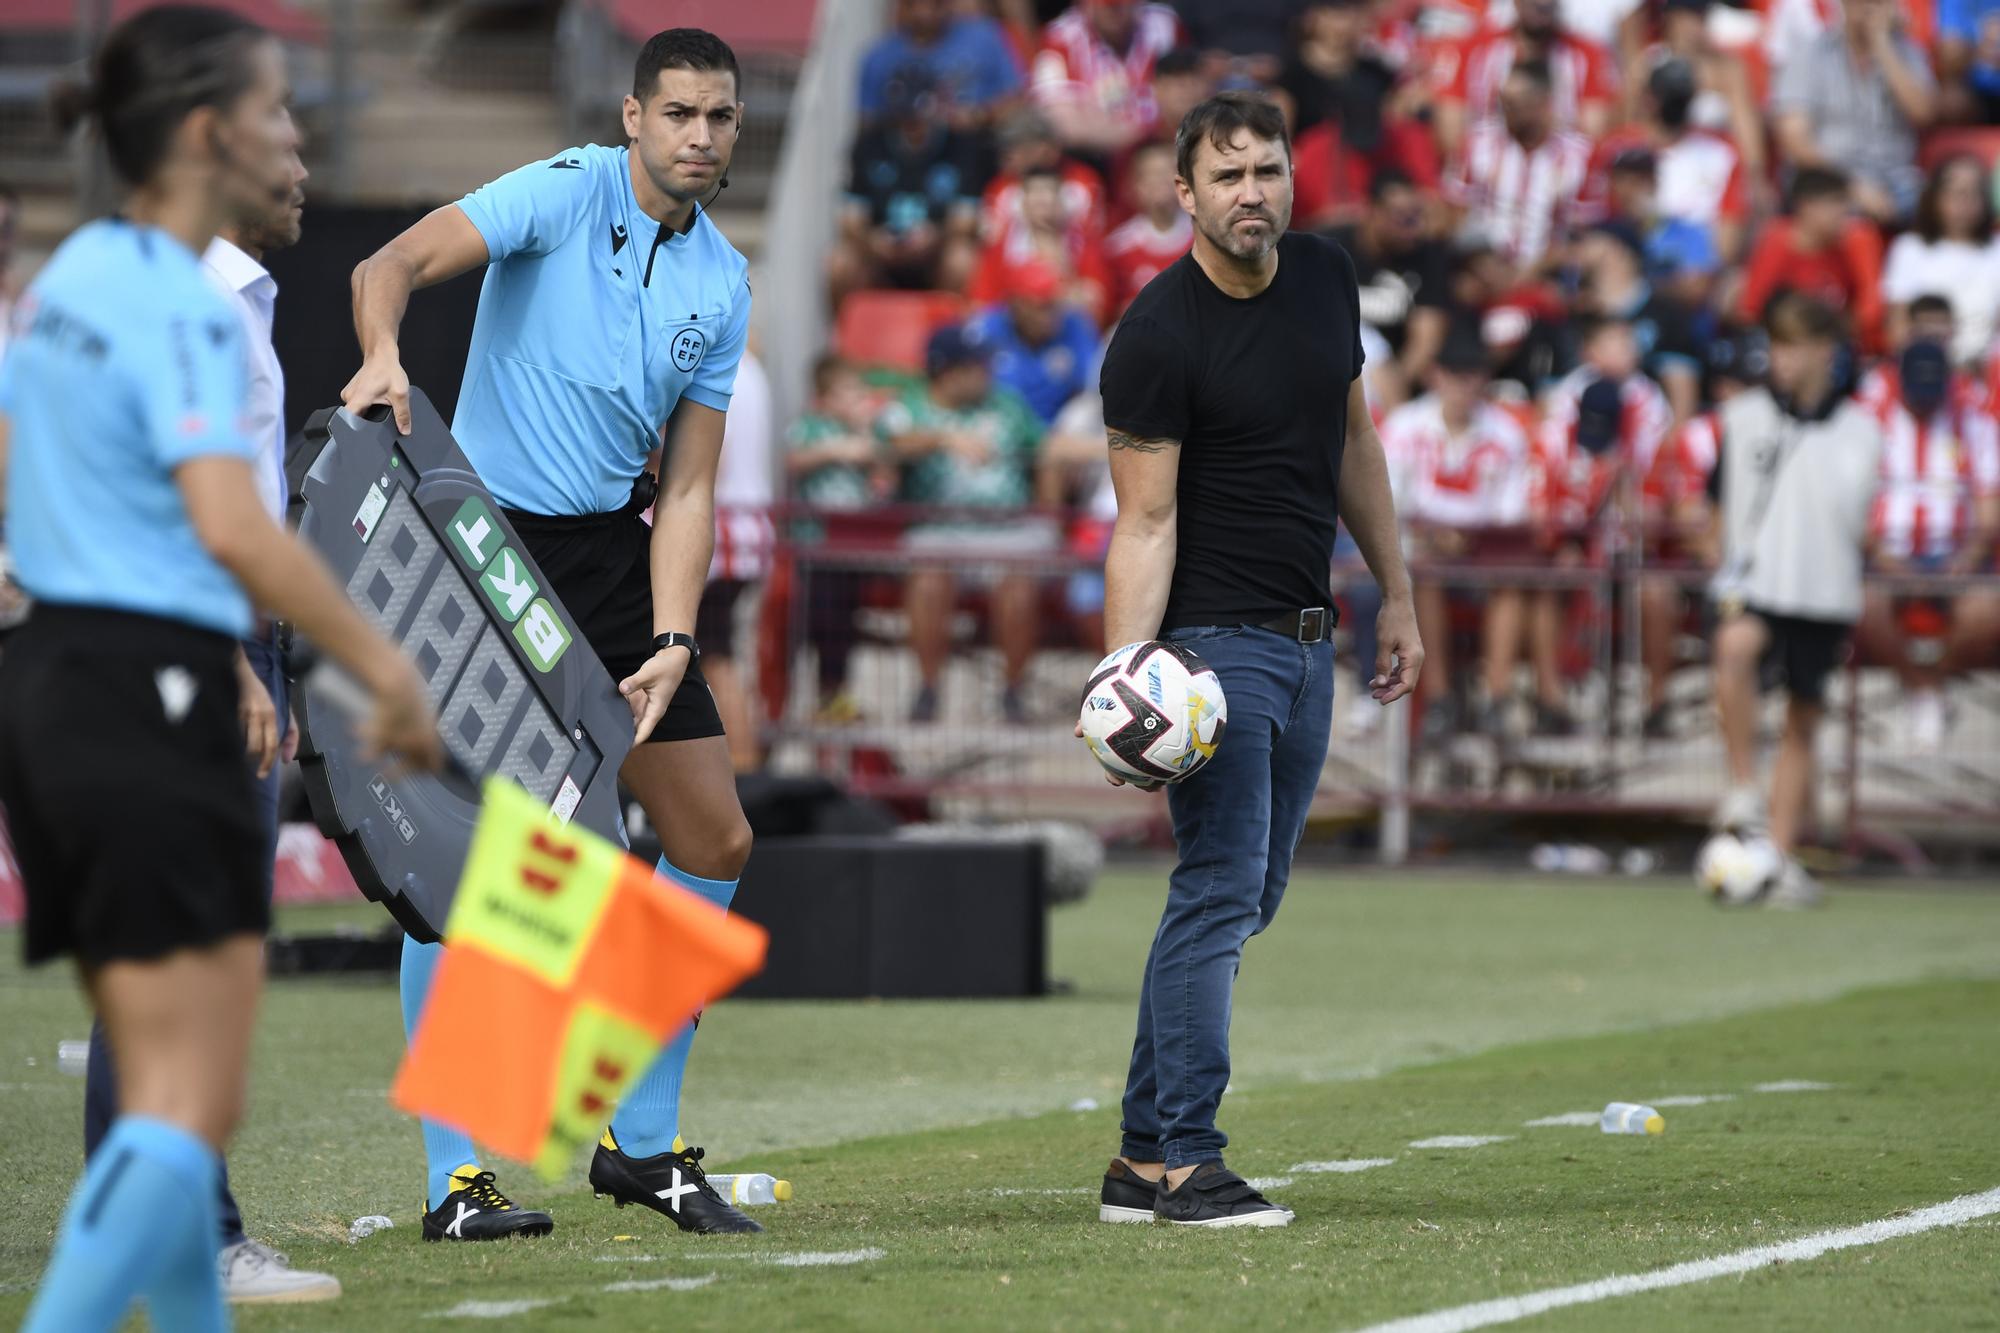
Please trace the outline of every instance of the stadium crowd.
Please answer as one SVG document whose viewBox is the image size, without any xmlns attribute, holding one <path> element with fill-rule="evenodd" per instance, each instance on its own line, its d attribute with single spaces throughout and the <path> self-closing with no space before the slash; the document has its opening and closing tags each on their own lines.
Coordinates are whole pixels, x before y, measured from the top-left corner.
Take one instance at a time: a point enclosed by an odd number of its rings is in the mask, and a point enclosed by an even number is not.
<svg viewBox="0 0 2000 1333">
<path fill-rule="evenodd" d="M 1337 235 L 1355 261 L 1368 354 L 1366 387 L 1388 451 L 1413 557 L 1433 570 L 1423 598 L 1426 731 L 1574 729 L 1563 651 L 1581 602 L 1545 578 L 1477 592 L 1450 586 L 1454 564 L 1543 571 L 1632 558 L 1659 573 L 1638 582 L 1648 736 L 1670 733 L 1667 682 L 1687 630 L 1701 631 L 1701 572 L 1716 559 L 1710 521 L 1718 405 L 1764 372 L 1763 319 L 1775 297 L 1797 292 L 1844 313 L 1843 383 L 1881 422 L 1885 445 L 1868 552 L 1877 572 L 1970 575 L 1989 569 L 2000 533 L 1999 258 L 1991 161 L 2000 127 L 2000 7 L 1965 0 L 1271 0 L 1079 0 L 1068 8 L 1010 0 L 896 0 L 892 28 L 864 56 L 847 199 L 826 276 L 839 318 L 810 412 L 786 434 L 789 500 L 822 511 L 942 506 L 908 531 L 906 605 L 922 675 L 911 713 L 934 717 L 955 587 L 924 553 L 1100 551 L 1111 509 L 1096 368 L 1106 339 L 1132 295 L 1189 248 L 1192 227 L 1176 201 L 1173 132 L 1187 109 L 1218 89 L 1259 89 L 1286 112 L 1296 171 L 1292 227 Z M 2000 648 L 2000 594 L 1961 582 L 1913 598 L 1872 590 L 1858 646 L 1904 674 L 1912 738 L 1935 745 L 1947 728 L 1941 682 Z M 989 620 L 1006 665 L 1006 714 L 1025 715 L 1018 687 L 1052 604 L 1017 574 L 994 582 Z M 850 715 L 844 684 L 857 576 L 829 574 L 808 595 L 825 714 Z M 1073 577 L 1063 600 L 1086 646 L 1100 589 Z M 794 540 L 830 540 L 823 515 L 791 529 Z M 1373 608 L 1347 606 L 1349 628 L 1366 639 Z M 1533 697 L 1511 699 L 1521 663 L 1532 665 Z"/>
</svg>

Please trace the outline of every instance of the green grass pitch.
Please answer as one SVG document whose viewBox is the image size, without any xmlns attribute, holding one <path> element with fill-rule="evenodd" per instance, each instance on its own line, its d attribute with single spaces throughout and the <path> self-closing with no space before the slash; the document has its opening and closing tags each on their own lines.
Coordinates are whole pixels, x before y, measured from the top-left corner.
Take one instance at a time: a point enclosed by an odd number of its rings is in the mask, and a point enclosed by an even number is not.
<svg viewBox="0 0 2000 1333">
<path fill-rule="evenodd" d="M 394 986 L 281 981 L 266 996 L 247 1122 L 230 1161 L 252 1233 L 346 1284 L 337 1304 L 239 1310 L 242 1329 L 797 1327 L 1138 1329 L 1249 1326 L 1335 1330 L 1699 1259 L 1864 1223 L 2000 1186 L 2000 894 L 1906 887 L 1838 892 L 1824 912 L 1717 912 L 1681 880 L 1587 882 L 1301 873 L 1272 932 L 1250 945 L 1237 994 L 1234 1085 L 1222 1108 L 1231 1164 L 1248 1176 L 1290 1179 L 1272 1192 L 1300 1215 L 1287 1231 L 1193 1233 L 1095 1222 L 1095 1181 L 1111 1153 L 1139 974 L 1165 872 L 1118 870 L 1087 903 L 1052 916 L 1052 973 L 1070 988 L 1037 1002 L 841 1003 L 725 1002 L 712 1007 L 692 1062 L 683 1125 L 720 1163 L 792 1178 L 797 1200 L 758 1211 L 772 1231 L 760 1238 L 684 1239 L 651 1216 L 591 1200 L 579 1167 L 552 1188 L 503 1163 L 503 1184 L 558 1218 L 555 1237 L 500 1246 L 424 1246 L 417 1231 L 422 1161 L 417 1130 L 384 1100 L 401 1042 Z M 1516 1326 L 1543 1330 L 2000 1329 L 2000 1215 L 1738 1276 L 1549 1313 Z M 85 1035 L 88 1019 L 66 971 L 21 972 L 16 939 L 0 935 L 0 1174 L 11 1186 L 0 1246 L 0 1328 L 19 1321 L 80 1162 L 81 1081 L 54 1068 L 57 1041 Z M 1719 1098 L 1666 1109 L 1667 1134 L 1650 1140 L 1524 1122 L 1630 1099 Z M 376 908 L 287 911 L 291 929 L 377 918 Z M 347 1222 L 378 1211 L 396 1227 L 350 1246 Z M 1303 1171 L 1300 1163 L 1393 1158 L 1353 1174 Z M 1436 1136 L 1505 1136 L 1478 1148 L 1412 1148 Z M 1779 1080 L 1832 1085 L 1809 1093 L 1752 1091 Z"/>
</svg>

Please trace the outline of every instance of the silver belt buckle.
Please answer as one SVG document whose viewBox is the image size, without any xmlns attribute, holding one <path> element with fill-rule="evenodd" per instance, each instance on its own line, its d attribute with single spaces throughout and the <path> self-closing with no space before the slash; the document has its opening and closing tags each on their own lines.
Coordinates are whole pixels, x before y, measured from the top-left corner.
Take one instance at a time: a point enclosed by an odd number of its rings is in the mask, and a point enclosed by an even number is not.
<svg viewBox="0 0 2000 1333">
<path fill-rule="evenodd" d="M 1298 616 L 1297 640 L 1303 644 L 1314 644 L 1324 641 L 1326 637 L 1327 610 L 1323 607 L 1303 609 Z"/>
</svg>

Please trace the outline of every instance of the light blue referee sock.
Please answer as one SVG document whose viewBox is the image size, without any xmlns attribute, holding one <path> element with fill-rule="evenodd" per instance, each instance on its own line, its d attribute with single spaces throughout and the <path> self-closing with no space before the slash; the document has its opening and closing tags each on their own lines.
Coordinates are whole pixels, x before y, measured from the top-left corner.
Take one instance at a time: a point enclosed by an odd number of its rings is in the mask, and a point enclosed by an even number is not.
<svg viewBox="0 0 2000 1333">
<path fill-rule="evenodd" d="M 455 1129 L 429 1119 L 420 1120 L 427 1164 L 427 1210 L 435 1210 L 456 1186 L 451 1180 L 452 1173 L 467 1165 L 478 1166 L 477 1150 L 468 1136 Z M 433 975 L 445 949 L 441 943 L 421 944 L 405 936 L 401 955 L 400 992 L 406 1040 L 414 1033 L 432 982 Z"/>
<path fill-rule="evenodd" d="M 691 1023 L 663 1048 L 653 1064 L 621 1101 L 610 1125 L 619 1149 L 631 1157 L 648 1157 L 671 1151 L 677 1136 L 680 1089 L 696 1027 Z M 678 869 L 662 858 L 657 872 L 727 910 L 740 881 L 707 880 Z"/>
<path fill-rule="evenodd" d="M 72 1197 L 52 1256 L 22 1333 L 93 1333 L 118 1327 L 135 1298 L 144 1299 L 156 1327 L 207 1333 L 229 1328 L 219 1286 L 216 1259 L 220 1158 L 210 1146 L 186 1130 L 161 1120 L 127 1114 L 113 1124 Z"/>
</svg>

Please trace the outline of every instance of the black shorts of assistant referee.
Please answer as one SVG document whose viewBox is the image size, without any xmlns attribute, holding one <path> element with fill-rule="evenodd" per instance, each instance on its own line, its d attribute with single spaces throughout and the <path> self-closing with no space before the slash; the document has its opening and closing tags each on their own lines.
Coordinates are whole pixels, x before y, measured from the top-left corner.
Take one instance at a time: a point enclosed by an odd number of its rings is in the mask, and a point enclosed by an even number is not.
<svg viewBox="0 0 2000 1333">
<path fill-rule="evenodd" d="M 649 554 L 652 528 L 635 512 L 574 516 L 545 516 L 504 509 L 507 518 L 580 631 L 616 682 L 627 678 L 654 655 L 653 607 Z M 699 739 L 725 735 L 724 726 L 697 660 L 691 661 L 666 713 L 645 740 L 661 742 Z"/>
<path fill-rule="evenodd" d="M 1764 623 L 1769 638 L 1760 662 L 1760 683 L 1764 689 L 1782 688 L 1788 695 L 1804 704 L 1823 704 L 1827 679 L 1843 659 L 1853 626 L 1846 624 L 1764 611 L 1753 606 L 1745 609 Z"/>
<path fill-rule="evenodd" d="M 0 664 L 0 801 L 26 889 L 25 958 L 32 965 L 68 953 L 86 965 L 149 959 L 269 929 L 267 844 L 239 719 L 234 639 L 180 622 L 118 611 L 43 605 L 12 635 Z"/>
</svg>

